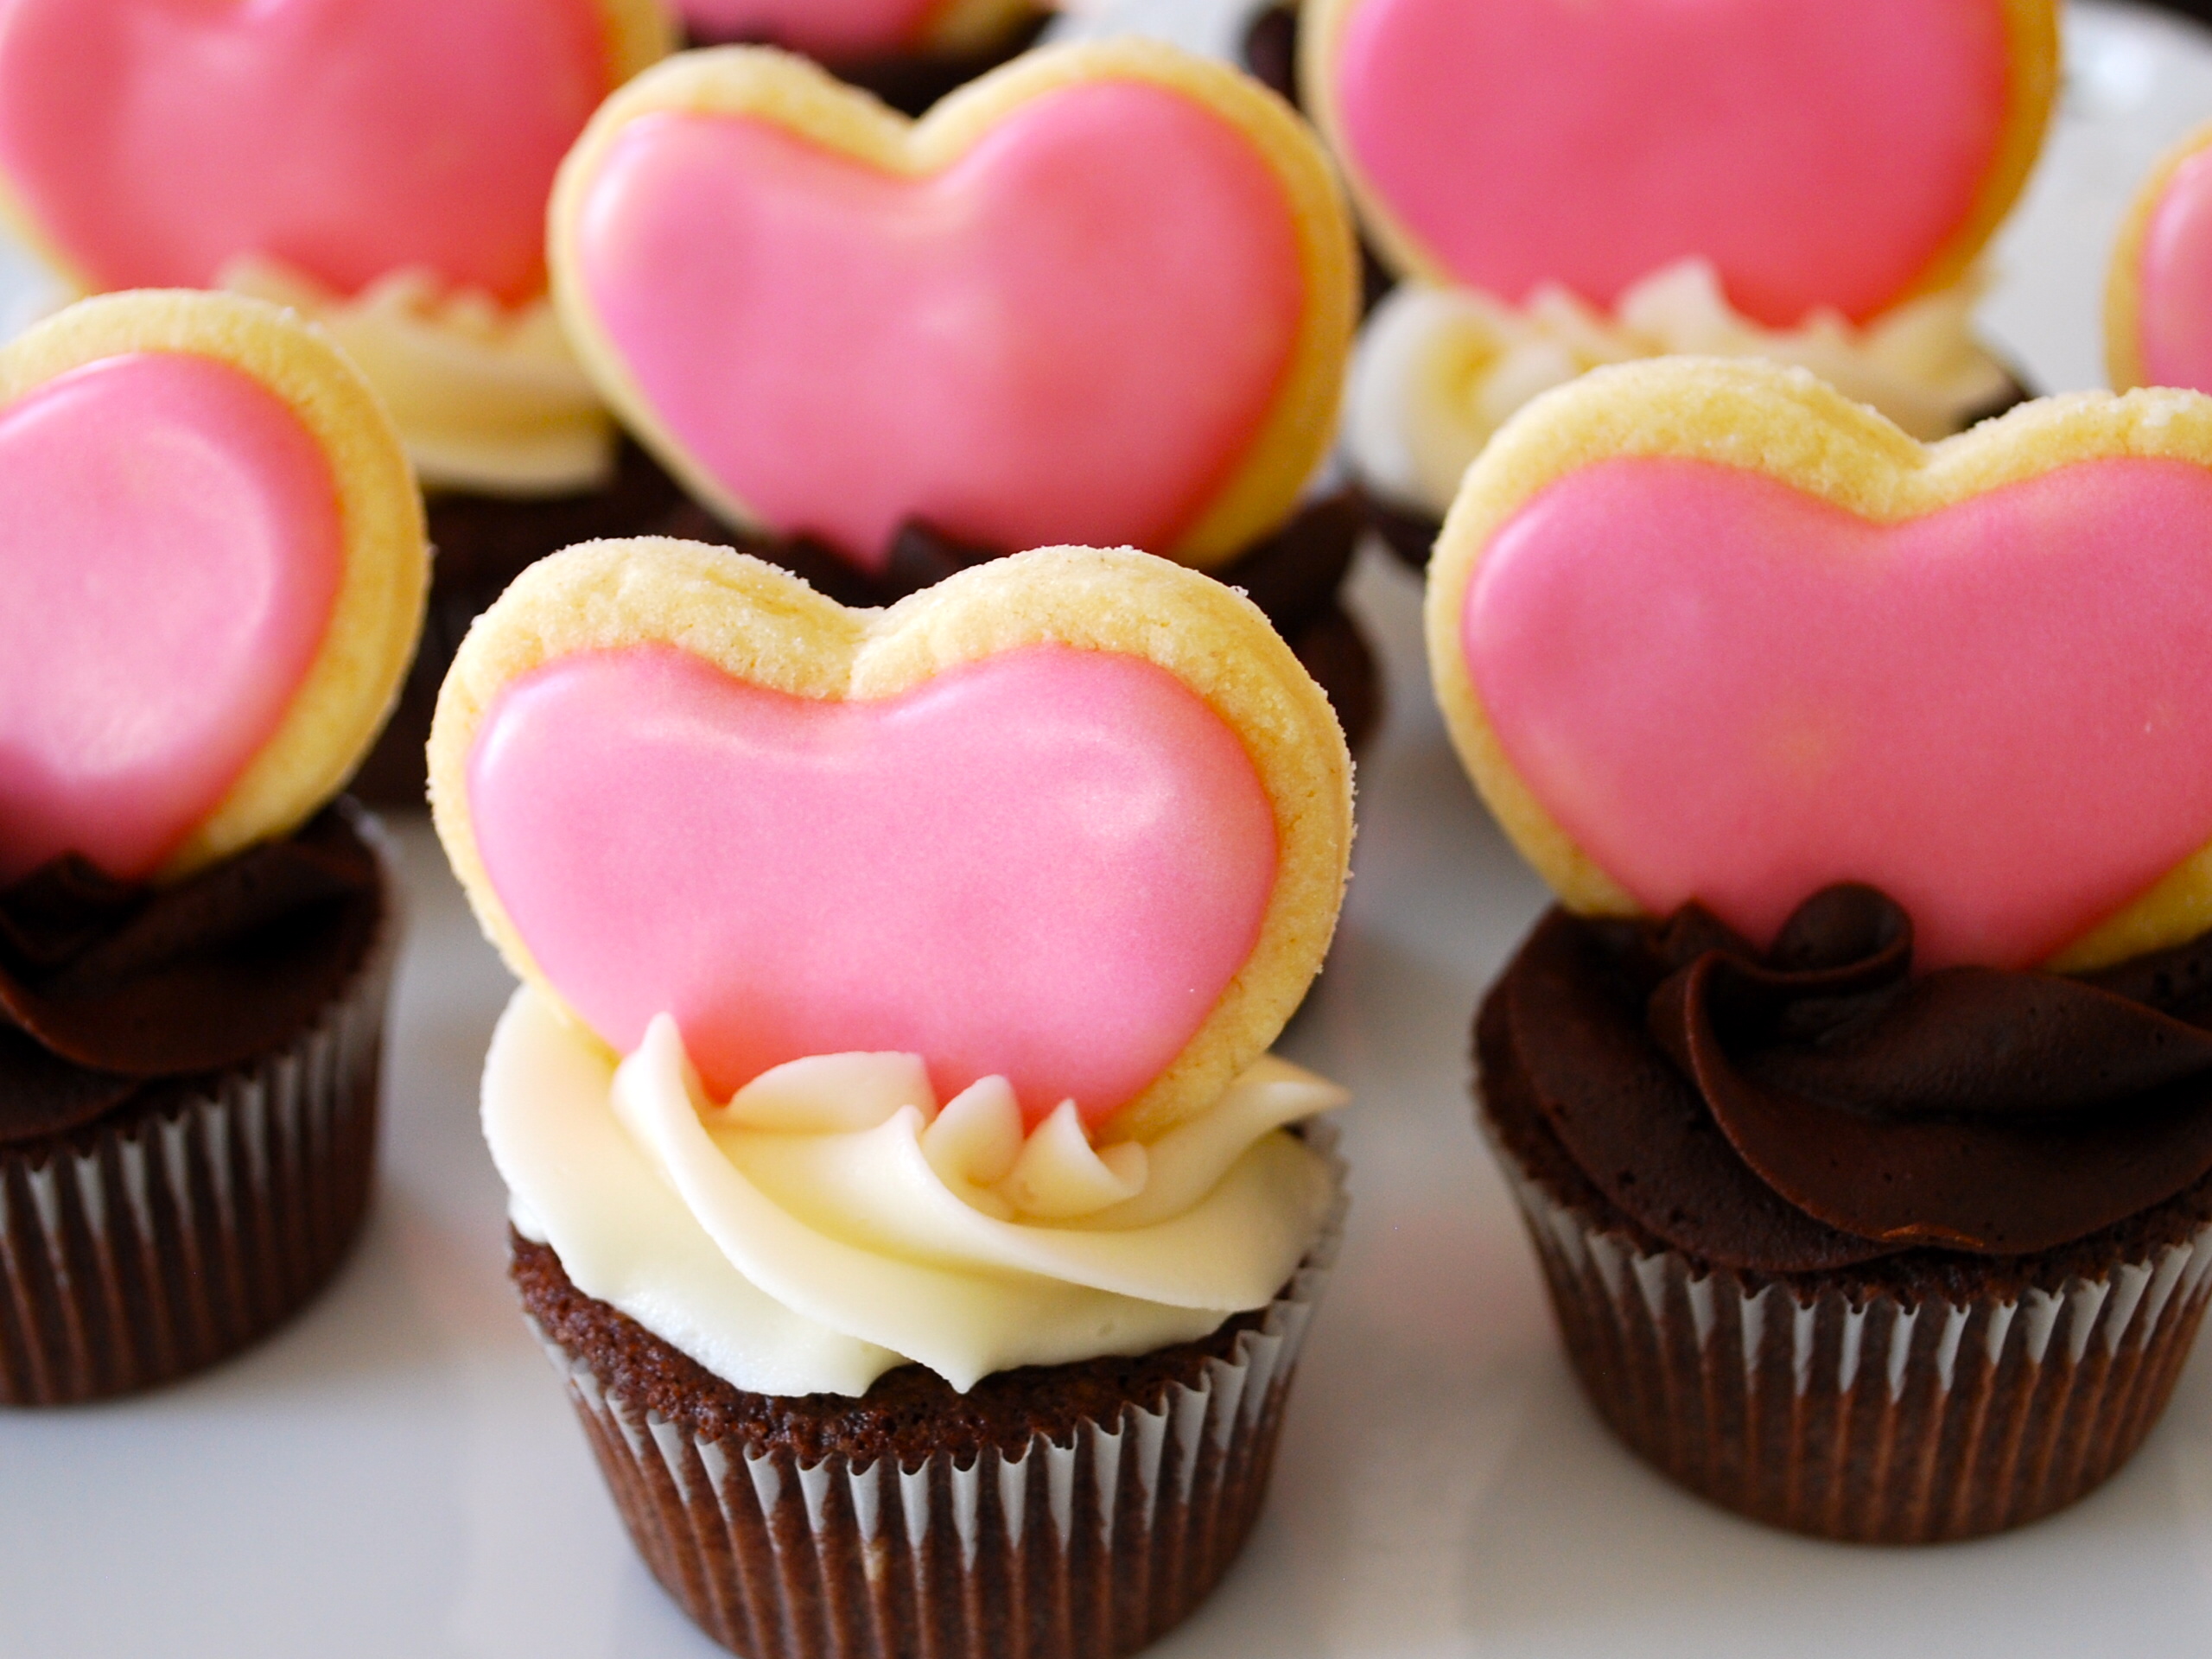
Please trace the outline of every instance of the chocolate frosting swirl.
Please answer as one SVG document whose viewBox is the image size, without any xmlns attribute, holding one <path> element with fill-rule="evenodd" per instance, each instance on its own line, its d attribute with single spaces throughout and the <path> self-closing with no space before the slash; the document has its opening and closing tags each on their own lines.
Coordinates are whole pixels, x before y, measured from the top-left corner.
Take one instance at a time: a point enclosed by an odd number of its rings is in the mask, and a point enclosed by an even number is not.
<svg viewBox="0 0 2212 1659">
<path fill-rule="evenodd" d="M 1764 954 L 1695 905 L 1662 922 L 1588 921 L 1554 910 L 1541 925 L 1496 991 L 1511 1050 L 1537 1106 L 1577 1165 L 1621 1208 L 1658 1237 L 1719 1265 L 1777 1272 L 1822 1270 L 1929 1246 L 1993 1255 L 2029 1255 L 2081 1238 L 2171 1198 L 2212 1171 L 2212 936 L 2083 978 L 1962 967 L 1914 976 L 1910 918 L 1878 891 L 1846 885 L 1817 894 L 1797 911 Z"/>
<path fill-rule="evenodd" d="M 332 809 L 289 839 L 253 848 L 168 888 L 116 881 L 79 856 L 63 856 L 0 892 L 0 1147 L 68 1132 L 118 1109 L 151 1081 L 222 1071 L 289 1039 L 339 994 L 367 953 L 382 918 L 384 902 L 378 860 L 344 813 Z"/>
</svg>

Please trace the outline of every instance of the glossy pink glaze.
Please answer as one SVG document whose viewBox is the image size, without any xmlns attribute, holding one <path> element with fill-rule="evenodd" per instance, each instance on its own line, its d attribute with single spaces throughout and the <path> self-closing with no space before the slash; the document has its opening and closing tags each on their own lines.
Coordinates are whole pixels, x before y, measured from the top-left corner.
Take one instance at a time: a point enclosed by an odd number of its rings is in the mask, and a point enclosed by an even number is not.
<svg viewBox="0 0 2212 1659">
<path fill-rule="evenodd" d="M 8 601 L 0 609 L 0 881 L 12 880 L 63 852 L 78 852 L 120 878 L 149 874 L 214 806 L 277 727 L 325 635 L 342 571 L 341 533 L 334 483 L 323 451 L 280 400 L 243 372 L 201 357 L 134 353 L 102 361 L 53 381 L 0 411 L 0 569 L 7 571 Z"/>
<path fill-rule="evenodd" d="M 893 53 L 914 41 L 938 7 L 934 0 L 679 0 L 677 9 L 688 23 L 719 40 L 766 41 L 819 56 L 849 57 Z"/>
<path fill-rule="evenodd" d="M 1255 947 L 1274 882 L 1278 842 L 1270 804 L 1236 736 L 1202 701 L 1163 670 L 1139 658 L 1041 645 L 972 664 L 889 702 L 816 703 L 747 685 L 671 647 L 566 658 L 509 685 L 489 712 L 471 759 L 467 791 L 477 842 L 493 886 L 543 973 L 605 1040 L 627 1052 L 656 1013 L 671 1011 L 711 1090 L 724 1097 L 770 1066 L 804 1056 L 857 1051 L 920 1052 L 943 1099 L 983 1075 L 1007 1075 L 1033 1122 L 1071 1096 L 1094 1124 L 1130 1099 L 1183 1050 Z"/>
<path fill-rule="evenodd" d="M 1860 321 L 1897 302 L 1971 212 L 2005 127 L 2009 56 L 2000 0 L 1364 0 L 1344 27 L 1332 82 L 1344 132 L 1360 170 L 1404 228 L 1462 282 L 1520 302 L 1536 285 L 1554 282 L 1603 305 L 1656 270 L 1692 255 L 1710 259 L 1738 309 L 1770 326 L 1793 326 L 1822 305 Z"/>
<path fill-rule="evenodd" d="M 1891 529 L 1872 525 L 1765 476 L 1688 461 L 1620 459 L 1571 475 L 1537 496 L 1493 537 L 1467 593 L 1462 637 L 1476 688 L 1514 768 L 1567 836 L 1652 913 L 1696 898 L 1764 942 L 1797 903 L 1825 884 L 1853 879 L 1884 887 L 1915 916 L 1923 964 L 2033 965 L 2116 912 L 2212 838 L 2212 471 L 2174 461 L 2113 460 L 2079 463 Z"/>
<path fill-rule="evenodd" d="M 947 171 L 920 181 L 882 174 L 761 121 L 661 114 L 639 119 L 617 139 L 594 180 L 580 222 L 580 265 L 589 302 L 658 417 L 696 460 L 779 531 L 814 531 L 873 569 L 903 519 L 918 516 L 955 535 L 1014 550 L 1054 543 L 1169 549 L 1216 495 L 1253 443 L 1293 356 L 1306 300 L 1299 245 L 1279 180 L 1238 132 L 1191 99 L 1151 83 L 1109 81 L 1046 95 L 1022 107 Z"/>
<path fill-rule="evenodd" d="M 2138 267 L 2138 346 L 2147 384 L 2212 391 L 2212 149 L 2190 156 L 2173 174 L 2152 213 L 2145 230 Z"/>
<path fill-rule="evenodd" d="M 347 294 L 400 266 L 416 265 L 516 302 L 542 289 L 544 207 L 556 165 L 610 86 L 606 43 L 594 0 L 11 0 L 0 10 L 0 171 L 41 229 L 99 287 L 210 286 L 226 261 L 245 252 L 275 255 Z"/>
</svg>

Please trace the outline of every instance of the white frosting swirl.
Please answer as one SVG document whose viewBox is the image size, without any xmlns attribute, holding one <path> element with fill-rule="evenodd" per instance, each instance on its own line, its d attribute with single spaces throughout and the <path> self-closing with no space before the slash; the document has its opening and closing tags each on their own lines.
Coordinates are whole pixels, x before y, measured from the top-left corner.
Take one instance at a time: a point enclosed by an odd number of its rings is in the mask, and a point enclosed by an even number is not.
<svg viewBox="0 0 2212 1659">
<path fill-rule="evenodd" d="M 502 1017 L 485 1065 L 482 1122 L 519 1231 L 553 1248 L 571 1280 L 738 1387 L 769 1395 L 861 1394 L 880 1373 L 912 1359 L 963 1390 L 1000 1369 L 1143 1352 L 1208 1335 L 1233 1313 L 1267 1306 L 1319 1236 L 1336 1197 L 1328 1165 L 1282 1126 L 1344 1103 L 1342 1090 L 1284 1062 L 1263 1058 L 1209 1110 L 1148 1143 L 1093 1147 L 1071 1102 L 1026 1135 L 1012 1089 L 1000 1077 L 980 1081 L 939 1109 L 921 1061 L 912 1055 L 836 1055 L 798 1061 L 763 1075 L 721 1107 L 707 1101 L 672 1020 L 663 1015 L 620 1064 L 537 992 L 524 987 Z"/>
<path fill-rule="evenodd" d="M 352 298 L 340 296 L 280 261 L 256 255 L 232 260 L 220 275 L 222 288 L 286 306 L 322 326 L 382 394 L 423 486 L 524 498 L 589 491 L 612 475 L 615 440 L 613 423 L 575 357 L 549 299 L 512 311 L 480 291 L 448 289 L 435 274 L 417 268 L 394 271 Z"/>
<path fill-rule="evenodd" d="M 1356 353 L 1347 400 L 1344 441 L 1357 471 L 1378 495 L 1442 517 L 1456 494 L 1463 474 L 1495 431 L 1534 397 L 1603 365 L 1669 354 L 1763 358 L 1811 370 L 1850 397 L 1872 405 L 1907 432 L 1926 441 L 1948 435 L 2008 390 L 2011 377 L 1975 340 L 1971 322 L 1982 285 L 1973 280 L 1911 302 L 1859 328 L 1835 313 L 1817 313 L 1795 331 L 1770 331 L 1733 311 L 1711 265 L 1689 259 L 1655 273 L 1623 296 L 1611 317 L 1562 289 L 1543 288 L 1518 310 L 1479 292 L 1407 283 L 1390 293 L 1367 323 Z"/>
</svg>

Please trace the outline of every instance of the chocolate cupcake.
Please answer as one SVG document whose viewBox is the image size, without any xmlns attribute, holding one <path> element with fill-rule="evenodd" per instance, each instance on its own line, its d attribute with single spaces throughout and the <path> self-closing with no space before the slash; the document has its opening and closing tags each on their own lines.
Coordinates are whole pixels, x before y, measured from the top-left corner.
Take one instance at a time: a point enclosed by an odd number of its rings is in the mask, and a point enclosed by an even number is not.
<svg viewBox="0 0 2212 1659">
<path fill-rule="evenodd" d="M 419 503 L 397 437 L 365 381 L 321 335 L 262 303 L 216 295 L 140 293 L 80 302 L 8 346 L 9 420 L 0 454 L 10 503 L 0 548 L 13 596 L 0 631 L 0 1404 L 70 1403 L 143 1389 L 210 1365 L 275 1327 L 327 1281 L 358 1231 L 372 1185 L 384 1007 L 395 950 L 392 887 L 374 824 L 348 805 L 327 804 L 372 741 L 413 653 L 428 574 Z"/>
<path fill-rule="evenodd" d="M 1209 1337 L 1135 1356 L 1001 1370 L 963 1393 L 916 1365 L 888 1371 L 861 1395 L 774 1397 L 735 1389 L 606 1303 L 578 1293 L 551 1249 L 516 1236 L 512 1272 L 526 1315 L 562 1377 L 625 1524 L 654 1577 L 702 1630 L 745 1659 L 949 1653 L 1127 1655 L 1159 1640 L 1202 1604 L 1240 1554 L 1263 1500 L 1303 1337 L 1332 1266 L 1340 1229 L 1334 1224 L 1267 1309 L 1235 1316 Z"/>
<path fill-rule="evenodd" d="M 973 83 L 915 124 L 787 54 L 741 47 L 683 54 L 639 79 L 605 106 L 563 168 L 550 239 L 556 297 L 587 366 L 627 426 L 701 504 L 666 526 L 680 537 L 727 541 L 781 563 L 851 602 L 884 604 L 978 560 L 1056 543 L 1135 545 L 1251 590 L 1317 670 L 1355 736 L 1375 719 L 1374 665 L 1337 597 L 1361 529 L 1350 501 L 1306 498 L 1331 446 L 1355 302 L 1351 228 L 1324 156 L 1294 115 L 1235 71 L 1151 41 L 1127 41 L 1039 48 Z"/>
<path fill-rule="evenodd" d="M 2179 391 L 2050 400 L 1927 447 L 1815 381 L 1770 365 L 1682 359 L 1601 371 L 1529 405 L 1471 468 L 1432 565 L 1427 627 L 1435 683 L 1458 748 L 1493 811 L 1560 896 L 1485 1001 L 1476 1025 L 1481 1118 L 1528 1217 L 1577 1374 L 1602 1416 L 1637 1452 L 1698 1492 L 1767 1522 L 1845 1540 L 1927 1542 L 2020 1526 L 2079 1498 L 2120 1466 L 2158 1418 L 2195 1338 L 2212 1278 L 2212 937 L 2203 933 L 2212 817 L 2212 683 L 2184 642 L 2212 620 L 2212 399 Z"/>
<path fill-rule="evenodd" d="M 2212 938 L 2078 978 L 1957 968 L 1911 977 L 1911 926 L 1892 899 L 1845 887 L 1809 899 L 1764 953 L 1695 907 L 1658 923 L 1547 917 L 1485 1001 L 1477 1027 L 1483 1122 L 1528 1219 L 1578 1375 L 1605 1421 L 1637 1452 L 1694 1491 L 1769 1523 L 1840 1539 L 1902 1544 L 1967 1537 L 2030 1522 L 2092 1491 L 2131 1456 L 2166 1404 L 2212 1288 Z"/>
<path fill-rule="evenodd" d="M 1807 367 L 1924 442 L 1955 434 L 2029 395 L 1974 326 L 1985 283 L 1976 262 L 2026 181 L 2056 94 L 2057 41 L 2053 0 L 1983 0 L 1846 12 L 1773 0 L 1743 15 L 1673 17 L 1642 9 L 1458 4 L 1454 0 L 1310 0 L 1296 15 L 1264 14 L 1250 42 L 1275 73 L 1294 54 L 1304 101 L 1341 163 L 1368 242 L 1400 284 L 1375 302 L 1355 356 L 1344 437 L 1346 458 L 1388 546 L 1420 569 L 1467 466 L 1511 415 L 1534 397 L 1594 367 L 1666 354 L 1753 357 Z"/>
<path fill-rule="evenodd" d="M 953 91 L 1032 47 L 1051 20 L 1051 10 L 1019 0 L 868 0 L 861 4 L 826 7 L 817 0 L 679 0 L 677 9 L 691 46 L 766 45 L 804 54 L 820 62 L 841 79 L 870 92 L 893 109 L 917 117 Z"/>
<path fill-rule="evenodd" d="M 529 563 L 588 536 L 643 533 L 682 495 L 643 455 L 620 453 L 617 427 L 572 355 L 547 298 L 543 235 L 547 197 L 560 158 L 604 97 L 672 46 L 672 25 L 656 0 L 334 0 L 308 16 L 238 7 L 179 24 L 146 0 L 24 0 L 0 41 L 0 198 L 60 277 L 82 293 L 164 286 L 224 289 L 288 307 L 323 325 L 384 397 L 431 504 L 437 614 L 417 682 L 361 784 L 376 799 L 420 805 L 427 716 L 452 643 L 478 606 Z"/>
<path fill-rule="evenodd" d="M 644 540 L 571 550 L 523 577 L 469 634 L 442 696 L 431 753 L 434 813 L 449 855 L 487 931 L 525 981 L 494 1033 L 482 1090 L 485 1134 L 511 1194 L 515 1281 L 571 1396 L 640 1554 L 701 1628 L 749 1659 L 950 1650 L 1109 1656 L 1134 1651 L 1184 1618 L 1234 1559 L 1264 1491 L 1291 1373 L 1342 1227 L 1344 1173 L 1320 1114 L 1342 1091 L 1266 1054 L 1327 950 L 1350 847 L 1350 759 L 1325 698 L 1255 607 L 1205 577 L 1135 550 L 1043 550 L 970 567 L 884 611 L 847 611 L 766 563 L 701 545 Z"/>
<path fill-rule="evenodd" d="M 372 1185 L 384 1015 L 397 935 L 391 883 L 372 821 L 334 807 L 292 836 L 252 849 L 168 888 L 114 881 L 79 858 L 58 859 L 0 893 L 0 1405 L 64 1404 L 136 1391 L 207 1368 L 279 1325 L 328 1281 L 358 1234 Z"/>
</svg>

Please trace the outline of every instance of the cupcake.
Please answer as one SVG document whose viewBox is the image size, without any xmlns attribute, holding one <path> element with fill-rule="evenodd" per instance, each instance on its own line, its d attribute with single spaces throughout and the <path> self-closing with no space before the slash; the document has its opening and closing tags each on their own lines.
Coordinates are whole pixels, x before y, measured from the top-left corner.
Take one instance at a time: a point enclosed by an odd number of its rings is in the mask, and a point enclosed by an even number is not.
<svg viewBox="0 0 2212 1659">
<path fill-rule="evenodd" d="M 1527 1215 L 1574 1370 L 1599 1414 L 1633 1450 L 1694 1491 L 1762 1522 L 1835 1538 L 1897 1543 L 1960 1538 L 2027 1523 L 2088 1492 L 2125 1461 L 2159 1416 L 2212 1292 L 2212 676 L 2196 644 L 2212 621 L 2212 399 L 2170 391 L 2050 399 L 1927 448 L 1800 371 L 1684 358 L 1601 371 L 1530 404 L 1471 468 L 1432 565 L 1427 615 L 1432 668 L 1454 741 L 1488 804 L 1559 896 L 1484 1003 L 1476 1027 L 1481 1120 Z"/>
<path fill-rule="evenodd" d="M 1980 251 L 2016 199 L 2035 160 L 2056 92 L 2057 46 L 2054 0 L 1891 0 L 1840 8 L 1765 0 L 1716 7 L 1562 6 L 1551 0 L 1306 0 L 1296 41 L 1305 102 L 1339 158 L 1369 241 L 1402 283 L 1373 313 L 1356 357 L 1346 417 L 1346 451 L 1391 547 L 1421 566 L 1467 465 L 1510 416 L 1535 395 L 1596 366 L 1671 353 L 1760 358 L 1808 368 L 1923 441 L 1954 434 L 2024 397 L 2014 374 L 1975 338 Z"/>
<path fill-rule="evenodd" d="M 912 124 L 801 59 L 761 48 L 725 48 L 671 58 L 609 99 L 561 169 L 550 227 L 554 294 L 587 368 L 630 429 L 691 491 L 699 508 L 669 527 L 757 552 L 850 604 L 887 604 L 966 567 L 1037 544 L 1128 544 L 1205 569 L 1252 594 L 1323 683 L 1355 738 L 1374 721 L 1374 666 L 1337 596 L 1362 528 L 1356 502 L 1307 495 L 1332 439 L 1354 307 L 1351 232 L 1325 156 L 1303 124 L 1247 77 L 1159 43 L 1127 40 L 1037 49 L 972 84 Z"/>
<path fill-rule="evenodd" d="M 216 1363 L 281 1323 L 328 1280 L 358 1230 L 371 1187 L 383 1014 L 397 918 L 374 823 L 334 797 L 373 739 L 404 677 L 419 629 L 428 571 L 420 505 L 398 439 L 367 385 L 321 336 L 260 302 L 212 294 L 142 292 L 71 306 L 0 351 L 0 469 L 7 480 L 0 549 L 12 596 L 0 620 L 0 1401 L 16 1405 L 77 1402 L 149 1387 Z"/>
<path fill-rule="evenodd" d="M 1325 700 L 1254 606 L 1208 578 L 1134 550 L 1045 550 L 961 572 L 883 612 L 850 612 L 753 557 L 698 544 L 649 539 L 576 548 L 529 571 L 471 632 L 443 690 L 430 755 L 435 822 L 480 919 L 523 982 L 493 1037 L 482 1088 L 485 1134 L 512 1195 L 515 1279 L 645 1562 L 702 1630 L 749 1659 L 931 1651 L 1125 1654 L 1184 1618 L 1236 1556 L 1263 1492 L 1300 1341 L 1335 1250 L 1344 1201 L 1330 1131 L 1306 1121 L 1343 1100 L 1335 1088 L 1265 1053 L 1323 959 L 1344 879 L 1351 826 L 1349 758 Z"/>
<path fill-rule="evenodd" d="M 692 45 L 766 44 L 810 55 L 843 80 L 869 91 L 892 107 L 917 117 L 956 88 L 1004 62 L 1032 45 L 1050 19 L 1050 10 L 1020 0 L 677 0 L 677 9 Z"/>
<path fill-rule="evenodd" d="M 200 8 L 188 16 L 168 0 L 9 0 L 0 10 L 0 209 L 67 283 L 80 292 L 160 287 L 224 288 L 287 306 L 321 323 L 368 376 L 393 416 L 428 497 L 431 537 L 441 554 L 421 668 L 359 784 L 372 798 L 420 804 L 423 743 L 442 671 L 469 619 L 527 563 L 578 539 L 649 531 L 682 493 L 642 452 L 626 445 L 570 353 L 546 296 L 543 230 L 547 195 L 559 160 L 606 94 L 668 50 L 671 27 L 658 0 L 308 0 L 282 6 Z"/>
</svg>

